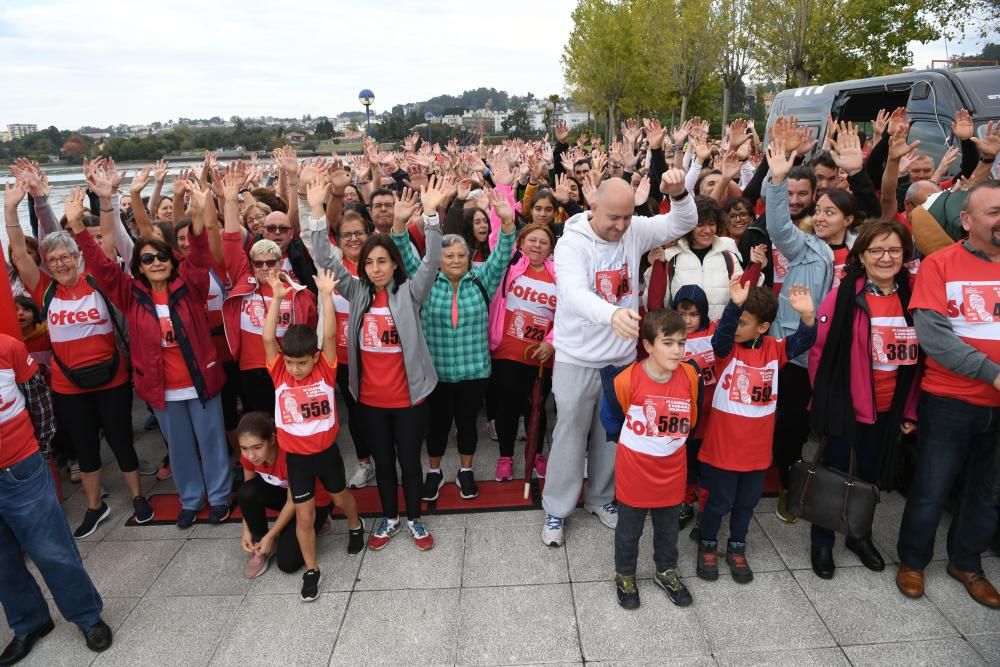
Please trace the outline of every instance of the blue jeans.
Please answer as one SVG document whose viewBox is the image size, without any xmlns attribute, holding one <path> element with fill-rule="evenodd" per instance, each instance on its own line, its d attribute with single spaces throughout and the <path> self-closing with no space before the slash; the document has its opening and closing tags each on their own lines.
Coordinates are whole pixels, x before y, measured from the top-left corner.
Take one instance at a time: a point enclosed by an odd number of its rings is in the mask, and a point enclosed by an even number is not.
<svg viewBox="0 0 1000 667">
<path fill-rule="evenodd" d="M 203 507 L 206 494 L 210 505 L 226 505 L 230 502 L 232 478 L 220 395 L 216 395 L 203 405 L 199 399 L 168 401 L 164 409 L 154 409 L 162 433 L 167 443 L 171 469 L 180 498 L 182 509 L 197 510 Z"/>
<path fill-rule="evenodd" d="M 102 600 L 85 569 L 61 507 L 58 503 L 50 467 L 37 452 L 7 468 L 0 469 L 0 600 L 9 625 L 15 635 L 26 635 L 36 630 L 50 619 L 49 609 L 38 585 L 26 566 L 22 549 L 31 558 L 44 578 L 63 617 L 85 630 L 100 621 L 103 606 Z"/>
<path fill-rule="evenodd" d="M 959 476 L 964 476 L 947 539 L 947 551 L 952 564 L 962 571 L 982 571 L 980 555 L 989 545 L 997 525 L 998 498 L 992 485 L 1000 416 L 1000 409 L 973 405 L 959 400 L 924 393 L 919 406 L 918 457 L 910 492 L 907 498 L 897 545 L 899 560 L 909 567 L 923 570 L 932 558 L 936 530 L 950 492 Z"/>
<path fill-rule="evenodd" d="M 745 543 L 753 511 L 763 492 L 765 474 L 765 470 L 740 472 L 721 469 L 704 462 L 700 462 L 700 487 L 708 491 L 708 497 L 704 510 L 699 517 L 701 540 L 716 542 L 723 515 L 730 513 L 729 542 Z"/>
</svg>

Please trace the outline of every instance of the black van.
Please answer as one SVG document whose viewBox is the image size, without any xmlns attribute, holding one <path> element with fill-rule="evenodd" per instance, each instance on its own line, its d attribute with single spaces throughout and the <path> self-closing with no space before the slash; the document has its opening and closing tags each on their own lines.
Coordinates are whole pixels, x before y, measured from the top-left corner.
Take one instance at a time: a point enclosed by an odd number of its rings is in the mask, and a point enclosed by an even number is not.
<svg viewBox="0 0 1000 667">
<path fill-rule="evenodd" d="M 951 124 L 958 109 L 967 109 L 972 116 L 977 136 L 982 136 L 987 121 L 1000 119 L 1000 66 L 951 69 L 931 69 L 886 76 L 784 90 L 777 94 L 770 109 L 768 128 L 772 126 L 777 116 L 797 115 L 800 124 L 810 127 L 818 142 L 814 152 L 820 151 L 827 128 L 827 117 L 830 113 L 835 120 L 850 121 L 867 128 L 870 135 L 870 123 L 881 109 L 892 110 L 901 106 L 906 108 L 911 125 L 908 141 L 921 140 L 920 149 L 933 156 L 937 163 L 949 145 L 953 144 Z M 952 173 L 958 173 L 960 160 L 952 164 Z"/>
</svg>

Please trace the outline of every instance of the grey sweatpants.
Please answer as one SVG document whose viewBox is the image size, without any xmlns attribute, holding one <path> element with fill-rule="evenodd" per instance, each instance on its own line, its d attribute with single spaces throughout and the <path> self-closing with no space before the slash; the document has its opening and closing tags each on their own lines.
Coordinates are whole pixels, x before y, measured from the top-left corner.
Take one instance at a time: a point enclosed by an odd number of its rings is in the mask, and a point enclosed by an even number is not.
<svg viewBox="0 0 1000 667">
<path fill-rule="evenodd" d="M 599 420 L 599 401 L 602 391 L 599 370 L 558 361 L 554 365 L 552 387 L 557 409 L 557 421 L 554 429 L 543 493 L 543 507 L 548 514 L 564 518 L 571 514 L 577 503 L 583 478 L 585 457 L 589 449 L 588 468 L 588 482 L 584 492 L 585 504 L 600 506 L 614 500 L 614 468 L 616 443 L 607 441 L 606 432 Z"/>
</svg>

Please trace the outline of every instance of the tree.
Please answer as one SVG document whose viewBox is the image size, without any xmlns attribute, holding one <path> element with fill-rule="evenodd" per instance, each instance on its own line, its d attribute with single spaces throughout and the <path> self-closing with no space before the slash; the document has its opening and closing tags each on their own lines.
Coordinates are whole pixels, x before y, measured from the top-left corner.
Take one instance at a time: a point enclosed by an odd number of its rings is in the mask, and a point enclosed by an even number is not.
<svg viewBox="0 0 1000 667">
<path fill-rule="evenodd" d="M 926 42 L 937 38 L 938 34 L 928 23 L 922 11 L 928 0 L 750 0 L 758 4 L 757 45 L 755 56 L 764 74 L 797 86 L 875 76 L 900 70 L 911 63 L 911 55 L 907 47 L 910 41 Z"/>
<path fill-rule="evenodd" d="M 658 25 L 671 25 L 674 29 L 652 31 L 655 46 L 649 51 L 666 56 L 670 78 L 681 100 L 680 121 L 684 121 L 687 116 L 687 108 L 690 98 L 714 69 L 719 56 L 719 51 L 715 29 L 717 7 L 694 0 L 658 0 L 655 4 L 652 22 Z"/>
<path fill-rule="evenodd" d="M 504 120 L 502 124 L 503 131 L 508 133 L 512 137 L 522 138 L 532 135 L 532 130 L 530 121 L 525 107 L 521 107 L 510 112 Z"/>
<path fill-rule="evenodd" d="M 750 71 L 753 63 L 753 50 L 755 42 L 753 31 L 757 24 L 759 17 L 755 16 L 753 10 L 759 5 L 745 0 L 721 0 L 718 7 L 717 32 L 721 35 L 722 43 L 719 56 L 719 65 L 718 74 L 723 83 L 722 124 L 725 127 L 728 123 L 733 91 Z"/>
<path fill-rule="evenodd" d="M 319 139 L 327 139 L 333 136 L 334 132 L 334 126 L 326 117 L 322 117 L 317 121 L 315 128 L 315 136 Z"/>
<path fill-rule="evenodd" d="M 615 130 L 617 114 L 623 101 L 630 96 L 637 96 L 649 84 L 645 80 L 649 73 L 643 62 L 643 52 L 652 50 L 643 38 L 647 30 L 648 19 L 638 8 L 641 0 L 624 0 L 613 2 L 607 0 L 580 0 L 572 14 L 574 26 L 563 52 L 562 60 L 566 82 L 573 91 L 572 96 L 596 111 L 606 111 L 608 124 L 608 142 Z"/>
<path fill-rule="evenodd" d="M 86 155 L 88 148 L 83 138 L 79 135 L 72 135 L 62 146 L 61 153 L 69 159 L 74 160 Z"/>
<path fill-rule="evenodd" d="M 941 28 L 941 32 L 945 37 L 952 38 L 960 36 L 964 37 L 971 34 L 983 39 L 995 33 L 997 25 L 1000 25 L 1000 0 L 927 0 L 927 9 L 936 19 Z"/>
</svg>

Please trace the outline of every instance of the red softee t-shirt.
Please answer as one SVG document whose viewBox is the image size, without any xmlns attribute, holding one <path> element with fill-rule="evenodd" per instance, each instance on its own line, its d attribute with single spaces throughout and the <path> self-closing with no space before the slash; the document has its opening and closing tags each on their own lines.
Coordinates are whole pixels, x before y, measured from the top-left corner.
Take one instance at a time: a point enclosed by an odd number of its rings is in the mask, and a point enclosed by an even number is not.
<svg viewBox="0 0 1000 667">
<path fill-rule="evenodd" d="M 388 306 L 388 295 L 385 290 L 379 290 L 375 294 L 372 306 L 362 319 L 360 342 L 361 373 L 359 392 L 360 402 L 373 407 L 390 408 L 405 408 L 411 405 L 408 384 L 400 339 Z"/>
<path fill-rule="evenodd" d="M 522 363 L 532 363 L 533 360 L 525 358 L 524 353 L 528 347 L 544 342 L 553 324 L 557 300 L 556 285 L 554 280 L 544 268 L 536 271 L 529 267 L 525 273 L 515 279 L 507 290 L 506 303 L 504 314 L 504 333 L 499 346 L 493 352 L 493 358 L 516 361 Z M 552 359 L 545 366 L 552 367 Z"/>
<path fill-rule="evenodd" d="M 335 440 L 339 429 L 336 413 L 334 389 L 336 382 L 336 365 L 329 363 L 321 352 L 318 360 L 309 375 L 298 381 L 286 370 L 284 356 L 280 355 L 267 369 L 275 387 L 275 403 L 274 416 L 279 445 L 287 452 L 300 455 L 316 454 L 328 449 Z"/>
</svg>

